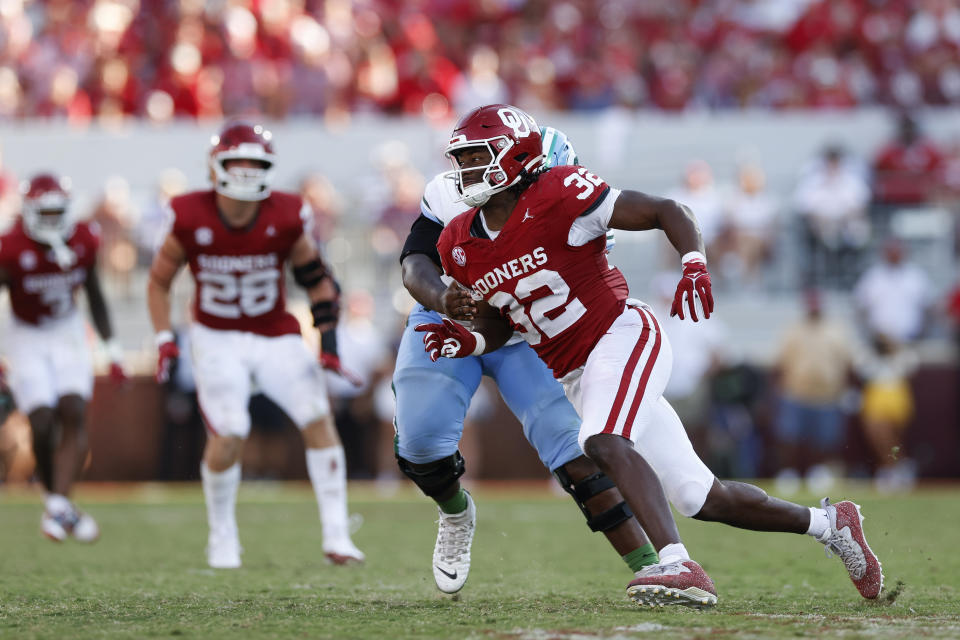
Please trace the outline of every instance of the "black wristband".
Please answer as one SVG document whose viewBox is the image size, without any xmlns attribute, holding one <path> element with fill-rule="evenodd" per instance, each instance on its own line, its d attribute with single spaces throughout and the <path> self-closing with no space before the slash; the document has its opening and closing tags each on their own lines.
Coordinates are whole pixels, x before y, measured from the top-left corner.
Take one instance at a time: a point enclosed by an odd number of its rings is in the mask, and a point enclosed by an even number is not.
<svg viewBox="0 0 960 640">
<path fill-rule="evenodd" d="M 321 340 L 320 344 L 321 348 L 321 352 L 327 354 L 338 355 L 337 335 L 335 328 L 321 333 Z"/>
<path fill-rule="evenodd" d="M 316 302 L 311 305 L 311 310 L 315 327 L 330 323 L 334 323 L 338 320 L 340 308 L 340 304 L 338 299 Z"/>
<path fill-rule="evenodd" d="M 305 264 L 293 268 L 294 281 L 300 286 L 308 289 L 318 284 L 331 275 L 330 271 L 324 263 L 318 257 Z"/>
</svg>

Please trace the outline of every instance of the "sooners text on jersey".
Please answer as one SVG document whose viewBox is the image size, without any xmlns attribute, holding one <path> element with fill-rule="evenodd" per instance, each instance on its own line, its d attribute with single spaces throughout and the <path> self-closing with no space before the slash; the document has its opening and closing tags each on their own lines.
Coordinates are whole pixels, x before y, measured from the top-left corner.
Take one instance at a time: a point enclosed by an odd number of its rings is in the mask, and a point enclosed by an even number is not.
<svg viewBox="0 0 960 640">
<path fill-rule="evenodd" d="M 610 267 L 606 258 L 606 236 L 601 235 L 582 246 L 571 246 L 568 242 L 569 229 L 577 217 L 593 211 L 609 194 L 609 188 L 602 180 L 580 167 L 562 166 L 547 171 L 523 192 L 512 214 L 495 240 L 479 237 L 477 210 L 471 210 L 455 218 L 444 230 L 437 245 L 446 273 L 503 312 L 558 378 L 584 364 L 592 348 L 624 308 L 628 287 L 620 271 Z"/>
<path fill-rule="evenodd" d="M 239 229 L 229 227 L 219 214 L 213 189 L 189 193 L 175 198 L 170 203 L 174 216 L 172 233 L 184 248 L 195 283 L 193 309 L 196 322 L 213 329 L 243 331 L 269 336 L 299 333 L 299 322 L 285 309 L 284 265 L 295 242 L 303 234 L 304 224 L 301 214 L 303 203 L 299 196 L 275 191 L 261 203 L 257 217 L 248 227 Z"/>
<path fill-rule="evenodd" d="M 65 243 L 74 253 L 75 261 L 71 267 L 64 269 L 58 265 L 50 248 L 30 238 L 24 230 L 22 220 L 18 220 L 10 230 L 0 238 L 0 266 L 9 276 L 11 305 L 14 316 L 22 322 L 36 325 L 67 316 L 76 311 L 76 292 L 85 282 L 88 274 L 95 264 L 100 241 L 95 224 L 81 222 L 77 223 L 71 236 Z"/>
</svg>

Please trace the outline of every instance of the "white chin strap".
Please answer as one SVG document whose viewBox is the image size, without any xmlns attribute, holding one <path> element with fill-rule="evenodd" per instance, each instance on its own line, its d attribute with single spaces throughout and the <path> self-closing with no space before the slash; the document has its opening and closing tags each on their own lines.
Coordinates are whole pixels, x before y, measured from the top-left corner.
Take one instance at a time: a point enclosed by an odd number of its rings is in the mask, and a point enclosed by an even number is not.
<svg viewBox="0 0 960 640">
<path fill-rule="evenodd" d="M 465 187 L 462 191 L 462 201 L 471 207 L 479 207 L 485 204 L 494 193 L 488 184 L 481 182 Z"/>
</svg>

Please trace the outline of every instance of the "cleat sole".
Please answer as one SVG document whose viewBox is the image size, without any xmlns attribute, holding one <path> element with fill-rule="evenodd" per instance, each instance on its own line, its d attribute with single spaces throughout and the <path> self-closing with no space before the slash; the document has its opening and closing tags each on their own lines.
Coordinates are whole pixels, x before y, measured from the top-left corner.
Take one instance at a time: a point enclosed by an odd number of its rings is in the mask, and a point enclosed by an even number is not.
<svg viewBox="0 0 960 640">
<path fill-rule="evenodd" d="M 627 595 L 641 607 L 659 608 L 668 605 L 678 605 L 701 610 L 715 606 L 718 601 L 717 596 L 696 587 L 689 587 L 683 590 L 669 587 L 657 587 L 653 588 L 632 586 L 627 588 Z"/>
</svg>

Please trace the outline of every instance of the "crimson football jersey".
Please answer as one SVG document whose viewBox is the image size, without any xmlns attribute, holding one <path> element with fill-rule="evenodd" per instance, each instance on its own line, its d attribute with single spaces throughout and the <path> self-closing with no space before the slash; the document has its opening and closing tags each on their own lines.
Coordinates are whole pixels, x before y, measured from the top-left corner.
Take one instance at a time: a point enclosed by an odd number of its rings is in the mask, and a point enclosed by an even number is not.
<svg viewBox="0 0 960 640">
<path fill-rule="evenodd" d="M 22 220 L 18 220 L 11 229 L 0 238 L 0 268 L 8 274 L 11 305 L 14 316 L 22 322 L 39 325 L 47 321 L 68 316 L 76 310 L 76 292 L 84 283 L 90 270 L 94 268 L 100 241 L 95 224 L 81 222 L 76 224 L 72 234 L 65 243 L 75 256 L 74 264 L 65 270 L 58 264 L 51 248 L 30 238 L 23 227 Z"/>
<path fill-rule="evenodd" d="M 195 283 L 193 306 L 194 320 L 212 329 L 243 331 L 268 336 L 276 336 L 300 333 L 299 323 L 286 309 L 283 269 L 293 246 L 304 232 L 303 203 L 299 196 L 275 191 L 261 203 L 257 217 L 245 228 L 230 228 L 220 215 L 213 190 L 191 192 L 173 199 L 170 204 L 174 218 L 171 232 L 184 248 Z"/>
<path fill-rule="evenodd" d="M 511 216 L 495 239 L 486 238 L 477 208 L 457 216 L 444 230 L 438 242 L 438 249 L 446 273 L 502 312 L 558 378 L 584 364 L 592 348 L 625 307 L 628 289 L 622 274 L 608 264 L 606 257 L 606 235 L 601 233 L 581 246 L 572 246 L 568 241 L 571 228 L 577 218 L 593 211 L 613 194 L 605 182 L 582 167 L 564 166 L 546 171 L 522 193 Z"/>
</svg>

